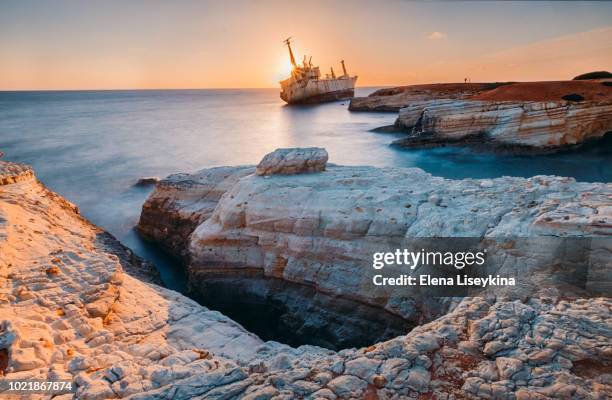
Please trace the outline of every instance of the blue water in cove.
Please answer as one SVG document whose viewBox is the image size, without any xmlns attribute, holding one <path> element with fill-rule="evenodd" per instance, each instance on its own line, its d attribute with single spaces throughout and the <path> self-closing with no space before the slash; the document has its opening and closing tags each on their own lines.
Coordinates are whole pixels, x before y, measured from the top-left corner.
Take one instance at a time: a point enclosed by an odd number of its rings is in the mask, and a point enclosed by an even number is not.
<svg viewBox="0 0 612 400">
<path fill-rule="evenodd" d="M 347 111 L 348 102 L 296 107 L 285 106 L 275 89 L 247 90 L 166 90 L 132 91 L 12 92 L 0 92 L 0 150 L 4 152 L 6 160 L 32 164 L 41 182 L 78 205 L 83 215 L 110 232 L 138 254 L 156 264 L 167 286 L 181 291 L 185 286 L 184 278 L 174 261 L 140 239 L 133 231 L 143 203 L 151 189 L 134 187 L 134 183 L 142 176 L 166 176 L 171 173 L 193 171 L 206 167 L 256 163 L 267 153 L 279 147 L 318 146 L 328 149 L 331 162 L 338 164 L 408 167 L 419 167 L 435 175 L 451 178 L 490 178 L 504 176 L 531 176 L 543 174 L 570 176 L 583 181 L 612 182 L 612 146 L 609 140 L 577 150 L 550 155 L 514 156 L 485 153 L 458 147 L 418 150 L 401 149 L 388 144 L 402 134 L 370 133 L 373 128 L 394 123 L 394 113 L 360 113 Z M 357 89 L 357 96 L 368 95 L 374 88 Z"/>
</svg>

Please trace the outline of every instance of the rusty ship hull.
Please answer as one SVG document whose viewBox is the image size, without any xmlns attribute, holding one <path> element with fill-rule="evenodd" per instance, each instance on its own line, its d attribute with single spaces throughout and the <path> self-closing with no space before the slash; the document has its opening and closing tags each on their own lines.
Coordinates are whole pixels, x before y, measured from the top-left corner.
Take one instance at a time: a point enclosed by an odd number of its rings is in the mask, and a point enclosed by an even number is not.
<svg viewBox="0 0 612 400">
<path fill-rule="evenodd" d="M 319 79 L 307 80 L 301 84 L 297 83 L 281 85 L 283 89 L 280 94 L 281 99 L 290 104 L 308 104 L 341 100 L 354 97 L 354 89 L 357 78 L 355 75 L 354 77 L 339 78 L 333 79 Z"/>
<path fill-rule="evenodd" d="M 319 66 L 313 66 L 311 62 L 312 57 L 307 61 L 305 55 L 302 64 L 297 64 L 290 43 L 291 38 L 287 38 L 284 42 L 287 46 L 291 64 L 293 68 L 290 77 L 280 82 L 281 89 L 280 98 L 289 104 L 319 103 L 347 99 L 354 97 L 354 87 L 358 76 L 349 76 L 344 60 L 341 61 L 343 75 L 337 76 L 334 72 L 333 67 L 329 69 L 331 73 L 322 78 Z"/>
</svg>

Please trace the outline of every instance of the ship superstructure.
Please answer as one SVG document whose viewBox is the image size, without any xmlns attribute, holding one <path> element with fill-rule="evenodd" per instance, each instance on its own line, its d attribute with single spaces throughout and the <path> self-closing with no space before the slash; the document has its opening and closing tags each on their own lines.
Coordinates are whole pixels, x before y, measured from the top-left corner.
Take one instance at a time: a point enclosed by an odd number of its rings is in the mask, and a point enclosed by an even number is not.
<svg viewBox="0 0 612 400">
<path fill-rule="evenodd" d="M 290 37 L 284 41 L 288 48 L 291 63 L 293 67 L 290 77 L 280 82 L 281 88 L 280 98 L 289 104 L 306 103 L 314 103 L 339 100 L 351 98 L 354 96 L 354 87 L 358 76 L 349 76 L 343 59 L 341 62 L 343 73 L 341 76 L 336 76 L 332 66 L 329 73 L 322 79 L 319 67 L 311 64 L 312 56 L 307 62 L 305 55 L 301 64 L 297 64 L 291 47 Z"/>
</svg>

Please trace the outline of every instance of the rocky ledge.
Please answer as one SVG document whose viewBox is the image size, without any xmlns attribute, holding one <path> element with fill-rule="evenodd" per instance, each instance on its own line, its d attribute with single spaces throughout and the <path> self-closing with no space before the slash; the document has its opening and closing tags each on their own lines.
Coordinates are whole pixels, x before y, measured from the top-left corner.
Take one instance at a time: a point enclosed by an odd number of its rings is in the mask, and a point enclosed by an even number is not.
<svg viewBox="0 0 612 400">
<path fill-rule="evenodd" d="M 193 296 L 233 312 L 258 303 L 258 318 L 290 332 L 290 337 L 315 338 L 322 346 L 349 347 L 356 339 L 372 341 L 360 348 L 325 352 L 318 347 L 304 346 L 249 366 L 248 385 L 241 386 L 239 394 L 247 398 L 501 398 L 604 398 L 612 392 L 612 376 L 608 373 L 612 360 L 612 302 L 609 297 L 576 298 L 551 286 L 517 301 L 499 296 L 433 299 L 406 293 L 376 293 L 361 281 L 363 265 L 371 264 L 372 251 L 400 245 L 412 237 L 521 238 L 607 238 L 612 232 L 612 185 L 583 183 L 560 177 L 509 178 L 455 181 L 434 177 L 418 169 L 327 166 L 323 172 L 258 176 L 254 166 L 210 168 L 193 174 L 175 174 L 161 181 L 143 207 L 138 229 L 146 238 L 158 242 L 186 263 Z M 493 246 L 503 261 L 539 284 L 533 260 L 551 252 L 534 241 L 522 248 L 509 239 Z M 609 273 L 609 240 L 597 250 Z M 276 320 L 267 319 L 265 308 L 273 309 Z M 265 159 L 277 159 L 278 153 Z"/>
<path fill-rule="evenodd" d="M 3 162 L 0 174 L 11 179 L 0 187 L 0 373 L 6 379 L 71 379 L 76 387 L 76 399 L 135 399 L 327 399 L 484 398 L 515 399 L 574 398 L 607 398 L 611 392 L 612 328 L 610 298 L 570 299 L 551 290 L 545 295 L 521 301 L 508 301 L 478 298 L 464 299 L 445 315 L 395 338 L 360 348 L 336 352 L 312 346 L 291 347 L 273 342 L 264 342 L 216 311 L 212 311 L 179 294 L 156 285 L 155 274 L 127 249 L 79 215 L 77 207 L 45 188 L 32 176 L 17 179 L 25 167 Z M 197 218 L 207 219 L 205 208 L 228 190 L 242 179 L 277 180 L 280 176 L 251 178 L 254 168 L 208 170 L 194 175 L 181 175 L 159 182 L 166 192 L 180 180 L 192 188 L 191 203 L 184 192 L 181 215 L 204 208 Z M 571 181 L 533 180 L 525 197 L 540 193 L 545 185 L 577 185 Z M 553 204 L 562 198 L 547 196 L 552 214 L 569 215 L 571 198 L 567 210 Z M 583 200 L 589 202 L 603 189 L 589 185 L 574 187 L 585 191 Z M 285 176 L 287 181 L 312 177 L 326 173 Z M 439 201 L 433 198 L 421 204 L 423 213 Z M 587 226 L 585 216 L 564 226 Z M 209 178 L 225 175 L 213 191 Z M 473 181 L 474 189 L 491 186 L 488 181 Z M 71 399 L 72 393 L 52 398 Z M 605 211 L 591 203 L 592 210 Z M 432 221 L 441 228 L 442 220 Z M 411 176 L 419 171 L 405 170 Z"/>
<path fill-rule="evenodd" d="M 237 362 L 253 359 L 263 341 L 219 313 L 206 309 L 189 299 L 159 286 L 156 273 L 111 236 L 82 218 L 75 206 L 49 190 L 36 180 L 30 168 L 19 164 L 1 163 L 0 170 L 3 181 L 0 191 L 0 375 L 6 379 L 72 380 L 77 387 L 76 397 L 86 399 L 111 399 L 131 396 L 168 397 L 164 393 L 175 392 L 178 398 L 186 398 L 189 390 L 202 393 L 245 378 L 246 374 Z M 197 389 L 191 389 L 194 381 L 198 382 Z M 73 398 L 69 394 L 55 398 Z M 179 390 L 178 381 L 185 383 Z"/>
<path fill-rule="evenodd" d="M 394 128 L 408 132 L 408 136 L 394 142 L 405 147 L 424 147 L 465 144 L 508 149 L 517 152 L 549 152 L 572 147 L 600 138 L 612 130 L 612 87 L 603 82 L 593 81 L 569 81 L 565 82 L 540 82 L 511 84 L 460 99 L 431 99 L 413 102 L 400 110 Z"/>
<path fill-rule="evenodd" d="M 16 183 L 22 181 L 29 180 L 33 179 L 34 175 L 32 168 L 30 166 L 23 164 L 12 163 L 3 161 L 0 161 L 0 185 L 7 185 L 12 183 Z"/>
<path fill-rule="evenodd" d="M 354 111 L 368 111 L 395 112 L 414 103 L 418 102 L 442 99 L 462 99 L 491 90 L 508 83 L 450 83 L 446 84 L 434 84 L 414 85 L 380 89 L 365 97 L 356 97 L 350 100 L 349 110 Z"/>
</svg>

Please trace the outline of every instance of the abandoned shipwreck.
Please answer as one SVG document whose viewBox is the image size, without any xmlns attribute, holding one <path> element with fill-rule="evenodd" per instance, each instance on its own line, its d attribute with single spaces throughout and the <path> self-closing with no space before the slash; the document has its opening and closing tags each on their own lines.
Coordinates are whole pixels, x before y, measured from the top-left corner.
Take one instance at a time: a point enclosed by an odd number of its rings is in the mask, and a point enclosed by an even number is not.
<svg viewBox="0 0 612 400">
<path fill-rule="evenodd" d="M 290 37 L 284 41 L 287 46 L 292 67 L 291 76 L 280 82 L 281 87 L 281 91 L 280 95 L 281 99 L 290 104 L 317 103 L 352 98 L 354 95 L 354 88 L 358 76 L 349 76 L 343 59 L 341 62 L 343 74 L 337 77 L 332 67 L 329 74 L 322 78 L 319 67 L 312 65 L 311 61 L 312 57 L 307 61 L 305 55 L 301 65 L 296 63 L 293 52 L 291 48 Z"/>
</svg>

